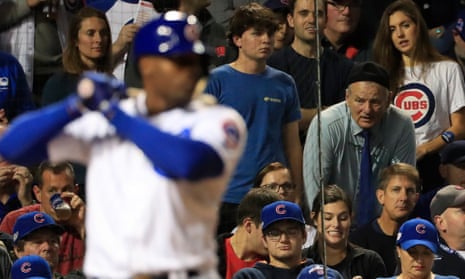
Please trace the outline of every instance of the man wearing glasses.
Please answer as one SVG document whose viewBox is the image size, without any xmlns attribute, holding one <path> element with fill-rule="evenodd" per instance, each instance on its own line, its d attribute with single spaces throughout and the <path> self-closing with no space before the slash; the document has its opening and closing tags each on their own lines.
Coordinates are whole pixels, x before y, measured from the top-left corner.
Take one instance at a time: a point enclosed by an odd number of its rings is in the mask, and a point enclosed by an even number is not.
<svg viewBox="0 0 465 279">
<path fill-rule="evenodd" d="M 302 258 L 302 246 L 305 242 L 307 236 L 305 228 L 305 223 L 301 209 L 297 204 L 286 201 L 277 201 L 264 207 L 261 214 L 263 238 L 263 242 L 268 251 L 269 260 L 266 262 L 257 262 L 253 268 L 246 268 L 241 270 L 234 275 L 233 279 L 250 278 L 265 278 L 270 279 L 277 278 L 281 279 L 296 278 L 300 271 L 305 267 L 313 263 L 312 259 L 306 259 Z"/>
<path fill-rule="evenodd" d="M 324 45 L 344 56 L 349 59 L 356 61 L 364 61 L 369 60 L 370 54 L 368 51 L 369 42 L 367 37 L 356 31 L 360 20 L 361 12 L 361 0 L 326 0 L 327 16 L 327 20 L 324 32 L 325 40 Z"/>
<path fill-rule="evenodd" d="M 254 188 L 264 188 L 278 193 L 281 200 L 284 200 L 292 202 L 296 202 L 296 190 L 295 192 L 296 185 L 293 183 L 290 171 L 285 165 L 279 162 L 273 162 L 264 167 L 256 176 L 254 182 Z"/>
</svg>

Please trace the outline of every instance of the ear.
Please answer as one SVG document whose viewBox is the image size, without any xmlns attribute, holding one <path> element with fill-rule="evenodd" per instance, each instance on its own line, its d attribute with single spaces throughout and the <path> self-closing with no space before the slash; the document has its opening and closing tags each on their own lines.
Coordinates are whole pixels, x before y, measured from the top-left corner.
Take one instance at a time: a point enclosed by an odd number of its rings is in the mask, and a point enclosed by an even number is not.
<svg viewBox="0 0 465 279">
<path fill-rule="evenodd" d="M 14 246 L 14 252 L 18 259 L 22 257 L 23 255 L 24 257 L 23 252 L 24 251 L 22 251 L 16 246 Z"/>
<path fill-rule="evenodd" d="M 350 95 L 350 91 L 348 87 L 347 87 L 345 91 L 345 100 L 348 101 Z"/>
<path fill-rule="evenodd" d="M 288 12 L 287 17 L 288 25 L 292 28 L 294 28 L 294 23 L 293 16 L 289 13 Z"/>
<path fill-rule="evenodd" d="M 34 193 L 36 200 L 40 202 L 41 204 L 42 200 L 41 193 L 41 187 L 40 189 L 38 185 L 34 185 L 32 189 Z"/>
<path fill-rule="evenodd" d="M 234 45 L 239 48 L 241 48 L 242 44 L 241 41 L 241 37 L 236 35 L 235 35 L 232 37 Z"/>
<path fill-rule="evenodd" d="M 242 224 L 242 225 L 246 231 L 246 232 L 250 234 L 251 233 L 253 229 L 252 226 L 255 225 L 253 221 L 250 217 L 247 217 L 243 219 Z"/>
<path fill-rule="evenodd" d="M 433 219 L 435 225 L 439 232 L 445 232 L 447 229 L 447 223 L 444 218 L 440 215 L 435 215 Z"/>
<path fill-rule="evenodd" d="M 385 190 L 381 189 L 377 189 L 376 192 L 376 196 L 378 201 L 380 205 L 384 206 L 384 196 Z"/>
</svg>

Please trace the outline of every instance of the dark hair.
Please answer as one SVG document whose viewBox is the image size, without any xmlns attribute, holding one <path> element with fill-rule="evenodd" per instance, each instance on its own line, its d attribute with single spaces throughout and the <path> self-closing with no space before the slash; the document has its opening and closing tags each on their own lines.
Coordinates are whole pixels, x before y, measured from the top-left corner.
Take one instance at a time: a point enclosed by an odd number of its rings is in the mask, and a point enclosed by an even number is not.
<svg viewBox="0 0 465 279">
<path fill-rule="evenodd" d="M 289 0 L 288 3 L 288 9 L 290 14 L 292 15 L 294 13 L 296 2 L 300 0 Z M 314 0 L 319 2 L 319 5 L 322 5 L 323 10 L 325 14 L 326 17 L 327 13 L 327 1 L 325 0 Z"/>
<path fill-rule="evenodd" d="M 54 174 L 59 174 L 65 172 L 70 177 L 74 180 L 75 175 L 73 166 L 68 162 L 63 162 L 53 163 L 49 161 L 44 161 L 38 166 L 36 174 L 36 181 L 39 187 L 41 188 L 43 184 L 43 173 L 46 171 L 50 171 Z"/>
<path fill-rule="evenodd" d="M 406 177 L 409 180 L 415 184 L 417 193 L 421 190 L 421 185 L 418 170 L 413 166 L 409 164 L 405 163 L 397 163 L 387 167 L 382 170 L 380 174 L 379 179 L 378 189 L 385 190 L 388 184 L 392 177 L 397 175 Z"/>
<path fill-rule="evenodd" d="M 428 69 L 429 63 L 448 59 L 440 54 L 431 43 L 429 38 L 428 29 L 419 9 L 415 3 L 411 0 L 397 0 L 389 5 L 385 10 L 381 18 L 377 33 L 373 46 L 373 54 L 374 60 L 386 68 L 391 79 L 390 88 L 391 92 L 397 92 L 399 86 L 403 83 L 405 72 L 404 67 L 408 66 L 412 66 L 418 63 L 422 64 L 422 76 Z M 413 21 L 417 28 L 416 41 L 411 60 L 412 65 L 404 65 L 401 52 L 396 49 L 392 41 L 389 20 L 390 16 L 396 12 L 402 12 Z"/>
<path fill-rule="evenodd" d="M 77 13 L 73 17 L 70 23 L 67 38 L 67 44 L 63 52 L 63 65 L 66 72 L 76 74 L 80 74 L 87 70 L 95 70 L 99 72 L 111 73 L 113 69 L 112 60 L 112 54 L 111 50 L 112 46 L 112 41 L 110 27 L 107 17 L 104 13 L 96 9 L 89 7 L 84 7 Z M 88 66 L 83 63 L 78 49 L 76 46 L 78 40 L 79 32 L 82 26 L 81 25 L 84 20 L 94 17 L 102 19 L 105 23 L 108 42 L 104 51 L 104 56 L 99 59 L 96 63 L 96 69 L 89 69 Z"/>
<path fill-rule="evenodd" d="M 253 188 L 258 188 L 260 187 L 264 177 L 269 173 L 274 171 L 284 169 L 288 169 L 286 166 L 279 162 L 272 162 L 261 169 L 254 179 Z"/>
<path fill-rule="evenodd" d="M 264 206 L 274 202 L 280 200 L 279 194 L 275 192 L 266 189 L 260 188 L 255 189 L 251 189 L 244 197 L 241 201 L 238 207 L 236 218 L 236 224 L 240 226 L 245 218 L 251 218 L 257 226 L 261 223 L 261 212 Z"/>
<path fill-rule="evenodd" d="M 352 201 L 348 197 L 346 193 L 343 189 L 336 185 L 328 185 L 323 188 L 324 194 L 324 202 L 322 205 L 321 198 L 321 189 L 318 194 L 315 198 L 313 202 L 312 212 L 314 213 L 313 220 L 316 220 L 320 214 L 323 205 L 340 201 L 344 202 L 349 210 L 349 214 L 352 215 Z"/>
<path fill-rule="evenodd" d="M 278 20 L 276 16 L 271 9 L 265 7 L 257 3 L 253 2 L 252 3 L 239 7 L 231 18 L 229 24 L 228 40 L 231 46 L 238 47 L 234 44 L 233 37 L 236 36 L 240 36 L 246 31 L 250 28 L 254 28 L 260 31 L 264 31 L 271 35 L 275 33 L 278 28 Z"/>
</svg>

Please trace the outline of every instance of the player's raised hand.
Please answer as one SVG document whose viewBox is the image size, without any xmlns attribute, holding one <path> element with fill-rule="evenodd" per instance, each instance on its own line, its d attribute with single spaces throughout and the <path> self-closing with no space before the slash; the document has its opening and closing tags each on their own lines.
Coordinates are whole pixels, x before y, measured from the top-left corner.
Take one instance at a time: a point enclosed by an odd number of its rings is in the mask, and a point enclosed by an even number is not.
<svg viewBox="0 0 465 279">
<path fill-rule="evenodd" d="M 77 88 L 78 94 L 81 99 L 84 106 L 91 110 L 105 110 L 108 106 L 112 100 L 118 100 L 126 96 L 126 88 L 123 82 L 105 74 L 93 72 L 85 72 L 82 77 L 78 84 Z"/>
</svg>

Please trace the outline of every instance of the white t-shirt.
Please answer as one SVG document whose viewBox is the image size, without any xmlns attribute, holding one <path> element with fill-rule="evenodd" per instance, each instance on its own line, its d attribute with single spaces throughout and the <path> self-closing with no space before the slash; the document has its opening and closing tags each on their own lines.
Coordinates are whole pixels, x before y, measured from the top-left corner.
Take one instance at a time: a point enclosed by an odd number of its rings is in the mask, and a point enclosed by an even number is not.
<svg viewBox="0 0 465 279">
<path fill-rule="evenodd" d="M 242 152 L 246 139 L 246 127 L 240 115 L 232 109 L 221 106 L 207 106 L 195 101 L 187 109 L 174 109 L 149 118 L 150 123 L 161 130 L 174 135 L 184 134 L 189 130 L 191 139 L 201 141 L 213 147 L 224 161 L 224 171 L 220 176 L 197 181 L 173 180 L 161 174 L 140 149 L 134 144 L 117 136 L 113 127 L 100 113 L 90 112 L 66 126 L 63 133 L 49 143 L 49 157 L 53 160 L 74 159 L 87 164 L 86 193 L 87 201 L 86 224 L 87 237 L 84 271 L 88 277 L 115 278 L 128 278 L 137 273 L 148 273 L 153 274 L 181 270 L 212 270 L 217 266 L 215 236 L 217 220 L 217 212 L 223 192 Z M 126 100 L 121 103 L 121 108 L 131 115 L 146 116 L 145 95 L 140 95 L 136 98 Z M 172 156 L 183 156 L 173 147 Z"/>
<path fill-rule="evenodd" d="M 394 99 L 394 104 L 409 114 L 412 118 L 415 125 L 416 143 L 417 146 L 423 143 L 430 141 L 435 138 L 451 126 L 450 115 L 465 106 L 465 86 L 463 74 L 461 68 L 456 62 L 450 61 L 441 61 L 439 62 L 431 63 L 429 71 L 422 78 L 420 66 L 410 67 L 405 68 L 405 81 L 399 92 Z"/>
</svg>

